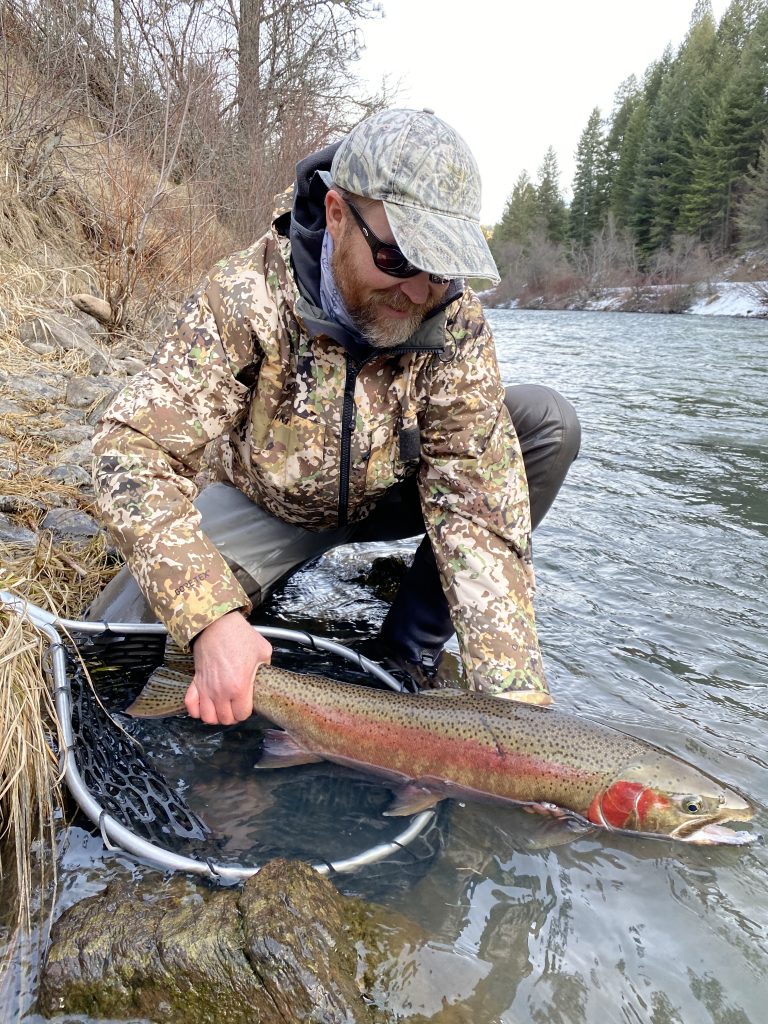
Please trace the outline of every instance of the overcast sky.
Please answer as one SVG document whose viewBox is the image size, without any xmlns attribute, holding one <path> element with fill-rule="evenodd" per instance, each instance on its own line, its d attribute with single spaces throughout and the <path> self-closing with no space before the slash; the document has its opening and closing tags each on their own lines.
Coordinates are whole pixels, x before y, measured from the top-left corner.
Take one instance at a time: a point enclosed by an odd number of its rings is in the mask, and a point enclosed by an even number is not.
<svg viewBox="0 0 768 1024">
<path fill-rule="evenodd" d="M 616 87 L 633 72 L 639 77 L 651 61 L 659 58 L 669 42 L 676 48 L 686 35 L 695 0 L 408 0 L 381 0 L 384 18 L 362 24 L 366 49 L 356 69 L 362 78 L 377 85 L 384 74 L 401 83 L 400 106 L 431 108 L 463 134 L 477 158 L 483 179 L 483 223 L 497 222 L 517 175 L 525 168 L 534 180 L 546 148 L 552 144 L 558 156 L 563 190 L 570 196 L 576 146 L 592 109 L 597 105 L 605 116 L 610 112 Z M 711 0 L 715 17 L 719 20 L 730 0 Z"/>
</svg>

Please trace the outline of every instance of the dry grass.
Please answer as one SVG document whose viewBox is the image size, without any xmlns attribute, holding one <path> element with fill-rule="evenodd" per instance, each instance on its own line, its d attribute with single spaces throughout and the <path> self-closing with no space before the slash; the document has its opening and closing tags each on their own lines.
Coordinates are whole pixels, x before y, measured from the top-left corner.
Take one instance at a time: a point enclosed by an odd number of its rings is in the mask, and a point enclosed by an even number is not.
<svg viewBox="0 0 768 1024">
<path fill-rule="evenodd" d="M 120 567 L 109 554 L 103 536 L 97 536 L 84 548 L 65 543 L 55 544 L 49 531 L 40 530 L 34 551 L 0 543 L 0 588 L 8 589 L 30 601 L 64 618 L 80 619 L 88 606 Z"/>
<path fill-rule="evenodd" d="M 41 669 L 45 639 L 37 628 L 14 612 L 0 607 L 0 809 L 0 875 L 13 874 L 17 916 L 20 927 L 30 929 L 33 891 L 44 889 L 50 878 L 55 876 L 55 841 L 56 813 L 61 805 L 60 773 L 57 758 L 52 749 L 51 736 L 58 745 L 58 730 L 49 684 Z M 32 855 L 33 843 L 37 843 L 34 861 Z"/>
<path fill-rule="evenodd" d="M 13 610 L 0 606 L 0 880 L 3 892 L 2 923 L 11 929 L 10 944 L 0 968 L 0 1005 L 4 998 L 4 988 L 13 987 L 14 946 L 31 943 L 36 932 L 44 940 L 49 913 L 56 899 L 56 830 L 63 818 L 61 775 L 56 751 L 61 748 L 60 731 L 49 680 L 43 668 L 48 639 L 36 626 Z M 97 538 L 86 549 L 73 552 L 65 545 L 55 546 L 49 532 L 41 530 L 34 552 L 0 544 L 0 587 L 64 618 L 81 618 L 83 610 L 118 568 L 107 556 L 103 539 Z"/>
</svg>

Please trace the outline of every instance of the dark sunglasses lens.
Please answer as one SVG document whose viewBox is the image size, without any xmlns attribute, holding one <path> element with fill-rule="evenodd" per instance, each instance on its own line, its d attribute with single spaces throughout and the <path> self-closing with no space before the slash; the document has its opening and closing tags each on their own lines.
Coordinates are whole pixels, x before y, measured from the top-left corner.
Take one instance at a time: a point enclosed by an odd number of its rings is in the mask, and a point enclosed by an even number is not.
<svg viewBox="0 0 768 1024">
<path fill-rule="evenodd" d="M 398 248 L 384 245 L 380 247 L 375 255 L 375 262 L 378 268 L 384 272 L 392 275 L 404 277 L 414 276 L 420 272 L 417 268 L 410 264 L 403 254 Z"/>
</svg>

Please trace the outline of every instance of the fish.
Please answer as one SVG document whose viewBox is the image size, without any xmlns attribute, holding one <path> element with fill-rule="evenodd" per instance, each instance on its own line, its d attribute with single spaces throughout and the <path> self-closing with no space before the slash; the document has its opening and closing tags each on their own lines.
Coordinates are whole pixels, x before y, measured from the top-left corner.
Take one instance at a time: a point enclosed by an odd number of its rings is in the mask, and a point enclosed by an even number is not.
<svg viewBox="0 0 768 1024">
<path fill-rule="evenodd" d="M 527 704 L 482 693 L 452 690 L 399 693 L 262 664 L 254 675 L 253 711 L 281 728 L 267 730 L 258 769 L 284 767 L 326 760 L 381 776 L 396 793 L 386 815 L 410 815 L 431 807 L 444 798 L 504 801 L 538 812 L 611 831 L 704 844 L 744 845 L 761 838 L 753 833 L 726 828 L 723 822 L 751 820 L 755 808 L 744 795 L 695 766 L 653 744 L 564 710 Z M 136 717 L 163 717 L 184 712 L 184 697 L 192 675 L 161 665 L 126 713 Z"/>
</svg>

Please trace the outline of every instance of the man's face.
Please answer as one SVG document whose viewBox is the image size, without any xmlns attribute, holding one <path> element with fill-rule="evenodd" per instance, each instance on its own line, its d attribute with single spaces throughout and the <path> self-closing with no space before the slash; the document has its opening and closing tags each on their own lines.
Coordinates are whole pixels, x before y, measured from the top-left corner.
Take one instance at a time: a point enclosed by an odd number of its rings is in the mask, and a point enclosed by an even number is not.
<svg viewBox="0 0 768 1024">
<path fill-rule="evenodd" d="M 350 314 L 364 338 L 374 347 L 383 348 L 397 347 L 407 341 L 425 317 L 441 300 L 447 288 L 446 284 L 432 284 L 426 271 L 410 278 L 396 278 L 375 267 L 371 250 L 346 205 L 341 201 L 335 217 L 329 212 L 328 224 L 335 241 L 332 262 L 335 280 Z M 362 200 L 356 203 L 358 210 L 374 233 L 383 241 L 395 244 L 382 203 Z"/>
</svg>

